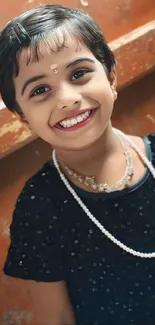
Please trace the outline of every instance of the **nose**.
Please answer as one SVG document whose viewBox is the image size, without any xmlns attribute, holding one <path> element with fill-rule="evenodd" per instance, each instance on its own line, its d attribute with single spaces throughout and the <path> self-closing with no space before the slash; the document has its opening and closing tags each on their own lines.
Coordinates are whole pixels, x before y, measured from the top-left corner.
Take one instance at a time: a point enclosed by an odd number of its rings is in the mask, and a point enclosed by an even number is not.
<svg viewBox="0 0 155 325">
<path fill-rule="evenodd" d="M 69 110 L 78 108 L 80 105 L 82 98 L 81 94 L 76 90 L 78 89 L 74 89 L 71 87 L 62 87 L 57 96 L 57 106 L 56 104 L 57 109 L 61 110 L 65 109 L 69 109 Z"/>
</svg>

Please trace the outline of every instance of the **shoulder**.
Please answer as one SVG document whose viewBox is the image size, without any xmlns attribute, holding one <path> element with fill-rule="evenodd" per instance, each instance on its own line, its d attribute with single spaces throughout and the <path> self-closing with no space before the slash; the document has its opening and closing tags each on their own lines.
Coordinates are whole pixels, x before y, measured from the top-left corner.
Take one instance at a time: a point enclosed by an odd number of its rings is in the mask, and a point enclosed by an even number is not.
<svg viewBox="0 0 155 325">
<path fill-rule="evenodd" d="M 14 209 L 12 221 L 10 228 L 10 237 L 11 241 L 4 269 L 5 274 L 15 277 L 40 281 L 57 281 L 64 280 L 62 260 L 61 256 L 63 253 L 62 251 L 61 240 L 63 243 L 64 237 L 60 240 L 63 229 L 59 212 L 55 205 L 55 201 L 52 195 L 52 186 L 50 180 L 51 176 L 49 166 L 45 166 L 27 181 L 21 193 L 18 198 Z"/>
<path fill-rule="evenodd" d="M 152 153 L 155 154 L 155 133 L 151 134 L 150 134 L 146 137 L 145 137 L 149 144 L 150 144 Z"/>
<path fill-rule="evenodd" d="M 146 136 L 142 137 L 134 136 L 129 136 L 132 141 L 137 145 L 144 155 L 148 157 L 149 160 L 151 160 L 153 165 L 155 166 L 155 132 L 154 134 L 150 134 Z"/>
<path fill-rule="evenodd" d="M 57 174 L 57 172 L 53 166 L 51 162 L 47 162 L 43 167 L 28 179 L 24 185 L 22 190 L 19 195 L 17 199 L 16 206 L 22 208 L 22 206 L 27 207 L 29 206 L 32 210 L 33 209 L 42 211 L 42 209 L 45 209 L 45 205 L 48 209 L 48 205 L 52 204 L 55 200 L 56 196 L 58 196 L 58 193 L 61 193 L 61 182 L 59 185 L 59 178 Z M 55 190 L 59 187 L 59 192 Z"/>
<path fill-rule="evenodd" d="M 147 141 L 148 146 L 150 149 L 151 154 L 150 154 L 153 166 L 155 167 L 155 133 L 153 134 L 151 134 L 146 137 L 145 138 L 146 143 Z"/>
<path fill-rule="evenodd" d="M 56 172 L 51 162 L 50 161 L 46 163 L 45 163 L 41 169 L 40 169 L 33 175 L 27 180 L 25 184 L 22 192 L 24 193 L 27 192 L 33 192 L 35 189 L 36 193 L 39 193 L 44 192 L 45 194 L 45 190 L 51 190 L 52 184 L 55 183 L 56 179 Z"/>
<path fill-rule="evenodd" d="M 154 152 L 155 152 L 155 132 L 154 134 L 150 134 L 146 136 L 142 137 L 134 136 L 129 135 L 131 136 L 129 136 L 132 141 L 136 144 L 137 144 L 139 148 L 140 148 L 143 153 L 147 152 L 146 151 L 146 145 L 149 144 L 151 148 L 151 151 Z"/>
<path fill-rule="evenodd" d="M 18 197 L 14 208 L 11 226 L 10 227 L 10 231 L 11 237 L 16 235 L 19 229 L 21 234 L 25 235 L 28 233 L 36 232 L 38 228 L 38 234 L 41 228 L 43 233 L 45 234 L 49 226 L 53 227 L 53 229 L 57 227 L 59 223 L 58 213 L 55 188 L 57 180 L 56 180 L 54 168 L 51 168 L 49 163 L 46 163 L 38 172 L 29 179 L 27 181 Z"/>
</svg>

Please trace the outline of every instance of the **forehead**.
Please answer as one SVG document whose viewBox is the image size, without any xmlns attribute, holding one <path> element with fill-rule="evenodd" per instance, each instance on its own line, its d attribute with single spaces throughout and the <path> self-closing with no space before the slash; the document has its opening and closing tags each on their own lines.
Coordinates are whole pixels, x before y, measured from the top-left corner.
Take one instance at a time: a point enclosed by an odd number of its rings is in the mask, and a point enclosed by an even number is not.
<svg viewBox="0 0 155 325">
<path fill-rule="evenodd" d="M 55 40 L 50 39 L 41 41 L 38 45 L 37 49 L 37 57 L 35 53 L 34 48 L 27 48 L 23 49 L 19 57 L 19 75 L 24 74 L 29 72 L 33 73 L 33 70 L 36 70 L 39 66 L 39 70 L 43 65 L 46 70 L 46 67 L 52 64 L 57 64 L 61 68 L 70 61 L 77 58 L 86 56 L 91 58 L 95 58 L 93 54 L 85 45 L 85 44 L 80 41 L 69 35 L 63 40 L 59 39 L 59 44 L 54 41 Z"/>
</svg>

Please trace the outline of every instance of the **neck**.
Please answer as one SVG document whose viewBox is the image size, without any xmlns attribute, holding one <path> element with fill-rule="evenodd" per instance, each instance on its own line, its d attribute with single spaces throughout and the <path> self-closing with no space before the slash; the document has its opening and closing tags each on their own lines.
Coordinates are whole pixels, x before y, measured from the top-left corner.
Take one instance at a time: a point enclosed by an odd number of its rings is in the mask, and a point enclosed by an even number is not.
<svg viewBox="0 0 155 325">
<path fill-rule="evenodd" d="M 97 175 L 98 171 L 103 170 L 103 166 L 106 165 L 106 161 L 107 161 L 119 152 L 120 154 L 120 144 L 112 129 L 112 127 L 110 123 L 107 128 L 101 137 L 94 143 L 88 148 L 86 149 L 76 151 L 56 150 L 57 157 L 59 161 L 62 166 L 64 165 L 77 172 L 84 175 Z"/>
</svg>

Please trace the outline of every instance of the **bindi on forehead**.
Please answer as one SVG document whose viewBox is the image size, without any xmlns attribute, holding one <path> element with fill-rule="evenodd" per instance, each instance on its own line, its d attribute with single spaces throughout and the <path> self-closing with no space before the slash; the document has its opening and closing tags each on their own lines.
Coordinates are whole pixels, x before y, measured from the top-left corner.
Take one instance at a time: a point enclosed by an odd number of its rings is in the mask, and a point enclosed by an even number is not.
<svg viewBox="0 0 155 325">
<path fill-rule="evenodd" d="M 58 67 L 58 65 L 56 64 L 52 64 L 51 66 L 50 64 L 50 69 L 56 74 L 59 72 Z"/>
</svg>

